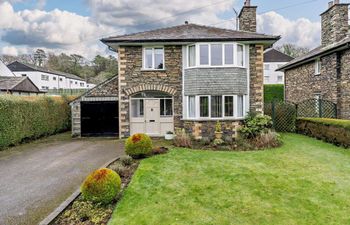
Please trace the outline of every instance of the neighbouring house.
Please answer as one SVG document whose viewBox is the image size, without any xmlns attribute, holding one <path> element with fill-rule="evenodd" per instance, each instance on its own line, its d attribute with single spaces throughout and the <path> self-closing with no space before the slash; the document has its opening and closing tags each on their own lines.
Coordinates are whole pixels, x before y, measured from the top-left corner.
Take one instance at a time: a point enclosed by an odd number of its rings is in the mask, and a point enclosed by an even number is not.
<svg viewBox="0 0 350 225">
<path fill-rule="evenodd" d="M 0 79 L 0 95 L 8 94 L 13 95 L 34 96 L 38 95 L 43 94 L 35 84 L 27 77 L 19 77 L 1 76 Z"/>
<path fill-rule="evenodd" d="M 29 64 L 16 61 L 11 63 L 7 66 L 17 77 L 29 77 L 33 82 L 41 91 L 45 91 L 57 89 L 87 89 L 87 83 L 81 78 L 75 75 L 57 71 L 55 71 Z"/>
<path fill-rule="evenodd" d="M 337 105 L 337 117 L 344 119 L 350 119 L 350 46 L 348 10 L 349 4 L 343 4 L 336 0 L 333 2 L 329 2 L 329 8 L 321 14 L 322 26 L 321 41 L 321 45 L 308 53 L 291 61 L 277 70 L 285 72 L 285 100 L 297 103 L 309 99 L 322 99 L 331 101 Z"/>
<path fill-rule="evenodd" d="M 4 62 L 0 59 L 0 77 L 15 77 L 15 74 L 6 66 Z"/>
<path fill-rule="evenodd" d="M 182 25 L 102 39 L 100 40 L 118 53 L 119 75 L 97 86 L 71 103 L 72 109 L 72 131 L 74 136 L 81 136 L 101 134 L 117 134 L 121 139 L 136 133 L 145 133 L 151 136 L 164 136 L 167 132 L 182 128 L 196 139 L 204 137 L 212 138 L 214 134 L 216 121 L 221 121 L 223 134 L 229 138 L 235 138 L 237 129 L 248 112 L 263 113 L 263 58 L 264 50 L 272 46 L 281 37 L 256 33 L 256 6 L 251 6 L 247 0 L 239 15 L 240 31 L 186 23 Z"/>
<path fill-rule="evenodd" d="M 276 71 L 276 70 L 284 65 L 294 59 L 294 58 L 277 50 L 273 48 L 271 48 L 264 51 L 264 84 L 284 84 L 284 73 L 280 71 Z"/>
</svg>

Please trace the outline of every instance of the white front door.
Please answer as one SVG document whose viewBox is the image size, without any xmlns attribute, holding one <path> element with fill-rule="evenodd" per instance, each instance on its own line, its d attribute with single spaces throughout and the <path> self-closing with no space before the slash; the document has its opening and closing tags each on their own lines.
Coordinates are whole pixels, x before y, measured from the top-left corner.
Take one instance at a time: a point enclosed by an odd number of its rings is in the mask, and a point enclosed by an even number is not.
<svg viewBox="0 0 350 225">
<path fill-rule="evenodd" d="M 145 102 L 145 126 L 146 134 L 150 135 L 151 136 L 159 136 L 161 135 L 160 128 L 160 100 L 158 99 L 146 99 Z"/>
</svg>

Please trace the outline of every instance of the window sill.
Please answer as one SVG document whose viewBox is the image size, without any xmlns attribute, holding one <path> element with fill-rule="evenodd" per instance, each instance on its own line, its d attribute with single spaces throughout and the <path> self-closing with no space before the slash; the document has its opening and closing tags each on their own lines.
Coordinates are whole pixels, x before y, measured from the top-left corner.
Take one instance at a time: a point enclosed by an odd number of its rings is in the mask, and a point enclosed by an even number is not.
<svg viewBox="0 0 350 225">
<path fill-rule="evenodd" d="M 167 70 L 165 69 L 141 69 L 142 72 L 164 72 Z"/>
<path fill-rule="evenodd" d="M 225 66 L 201 66 L 187 67 L 184 69 L 209 69 L 216 68 L 214 69 L 223 68 L 235 68 L 248 69 L 244 66 L 239 66 L 231 65 L 227 65 Z"/>
<path fill-rule="evenodd" d="M 314 74 L 314 76 L 320 76 L 321 74 L 322 73 L 318 73 Z"/>
<path fill-rule="evenodd" d="M 184 119 L 180 119 L 183 121 L 197 121 L 201 122 L 210 121 L 240 121 L 245 119 L 242 117 L 240 118 L 202 118 L 204 119 L 199 118 L 189 119 L 190 118 Z"/>
</svg>

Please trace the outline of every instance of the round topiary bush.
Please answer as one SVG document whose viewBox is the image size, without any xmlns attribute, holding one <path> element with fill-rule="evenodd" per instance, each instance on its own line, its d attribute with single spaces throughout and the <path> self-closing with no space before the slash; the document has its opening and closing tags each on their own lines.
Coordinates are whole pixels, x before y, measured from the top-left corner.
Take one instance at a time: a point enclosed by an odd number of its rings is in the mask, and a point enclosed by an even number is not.
<svg viewBox="0 0 350 225">
<path fill-rule="evenodd" d="M 152 152 L 152 141 L 150 137 L 145 134 L 134 134 L 134 135 L 128 138 L 125 144 L 125 148 L 126 154 L 127 154 L 134 158 L 141 158 L 151 154 Z"/>
<path fill-rule="evenodd" d="M 121 188 L 121 180 L 119 175 L 115 171 L 106 168 L 102 168 L 93 172 L 86 178 L 81 187 L 82 194 L 85 199 L 94 202 L 98 202 L 106 204 L 111 202 L 116 196 L 119 192 Z"/>
</svg>

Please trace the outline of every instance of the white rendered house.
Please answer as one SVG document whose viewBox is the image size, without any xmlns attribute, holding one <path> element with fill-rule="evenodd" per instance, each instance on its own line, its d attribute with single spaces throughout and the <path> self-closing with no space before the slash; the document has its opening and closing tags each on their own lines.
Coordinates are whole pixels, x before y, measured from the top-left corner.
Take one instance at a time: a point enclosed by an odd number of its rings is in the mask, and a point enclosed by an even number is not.
<svg viewBox="0 0 350 225">
<path fill-rule="evenodd" d="M 88 89 L 87 83 L 81 78 L 75 75 L 51 70 L 33 65 L 27 64 L 16 61 L 8 65 L 8 68 L 18 77 L 29 77 L 38 88 L 42 91 L 52 90 L 59 89 Z"/>
<path fill-rule="evenodd" d="M 264 53 L 264 84 L 284 84 L 284 73 L 276 70 L 292 60 L 293 58 L 275 49 L 271 48 L 267 49 Z"/>
<path fill-rule="evenodd" d="M 4 62 L 0 59 L 0 77 L 15 77 L 15 74 L 6 66 Z"/>
</svg>

